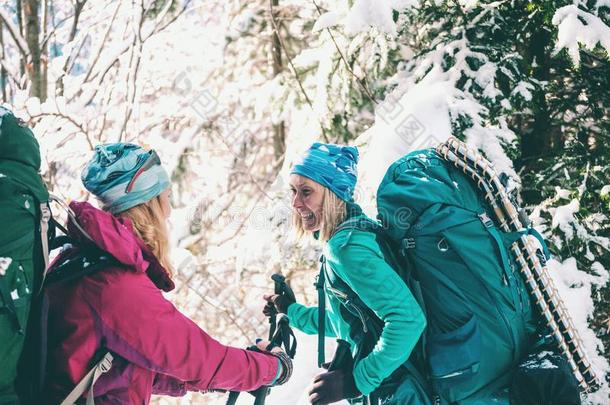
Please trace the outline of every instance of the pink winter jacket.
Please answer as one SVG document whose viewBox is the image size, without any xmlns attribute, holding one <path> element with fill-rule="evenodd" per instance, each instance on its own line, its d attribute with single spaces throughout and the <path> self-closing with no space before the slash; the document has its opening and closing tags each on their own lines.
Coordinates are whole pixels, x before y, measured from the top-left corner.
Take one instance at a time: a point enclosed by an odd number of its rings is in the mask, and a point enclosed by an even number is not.
<svg viewBox="0 0 610 405">
<path fill-rule="evenodd" d="M 180 312 L 162 294 L 161 290 L 170 291 L 175 287 L 167 272 L 133 232 L 130 220 L 123 218 L 117 218 L 86 203 L 72 202 L 71 206 L 79 222 L 98 247 L 114 256 L 125 267 L 109 267 L 67 284 L 58 284 L 49 288 L 48 372 L 45 387 L 45 395 L 49 403 L 60 403 L 88 371 L 95 353 L 102 345 L 114 354 L 113 366 L 109 372 L 102 375 L 94 387 L 96 404 L 147 404 L 153 394 L 180 396 L 191 390 L 225 389 L 242 391 L 251 390 L 273 381 L 278 371 L 278 359 L 272 356 L 222 345 Z M 69 232 L 74 239 L 84 240 L 74 226 L 69 226 Z"/>
</svg>

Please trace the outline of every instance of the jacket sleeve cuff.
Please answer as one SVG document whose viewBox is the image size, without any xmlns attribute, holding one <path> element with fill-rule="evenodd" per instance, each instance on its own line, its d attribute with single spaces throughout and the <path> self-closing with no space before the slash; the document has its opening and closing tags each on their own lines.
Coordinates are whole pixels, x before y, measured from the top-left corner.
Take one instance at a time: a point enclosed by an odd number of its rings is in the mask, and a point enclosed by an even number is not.
<svg viewBox="0 0 610 405">
<path fill-rule="evenodd" d="M 299 316 L 300 311 L 301 313 L 301 308 L 305 307 L 301 304 L 295 302 L 289 305 L 287 311 L 287 315 L 289 319 L 290 323 L 289 321 L 290 326 L 299 328 L 297 327 L 299 326 L 295 323 Z"/>
<path fill-rule="evenodd" d="M 278 366 L 276 375 L 269 385 L 274 386 L 277 381 L 279 377 L 282 373 L 283 369 L 282 365 L 279 359 L 277 359 Z"/>
</svg>

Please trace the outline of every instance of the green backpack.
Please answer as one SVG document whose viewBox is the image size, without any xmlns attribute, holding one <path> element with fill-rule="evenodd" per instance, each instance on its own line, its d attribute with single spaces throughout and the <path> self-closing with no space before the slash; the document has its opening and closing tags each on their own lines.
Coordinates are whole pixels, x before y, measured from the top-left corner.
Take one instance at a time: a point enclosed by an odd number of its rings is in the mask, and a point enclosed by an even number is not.
<svg viewBox="0 0 610 405">
<path fill-rule="evenodd" d="M 40 284 L 45 265 L 45 256 L 43 252 L 48 243 L 47 229 L 50 213 L 48 205 L 49 194 L 38 172 L 41 164 L 39 146 L 31 130 L 9 110 L 0 106 L 0 212 L 2 220 L 0 231 L 0 356 L 2 363 L 0 370 L 0 404 L 18 403 L 15 385 L 17 374 L 17 367 L 25 340 L 31 300 Z"/>
<path fill-rule="evenodd" d="M 381 224 L 360 223 L 348 220 L 339 226 L 338 230 L 354 228 L 374 232 L 387 262 L 400 274 L 418 301 L 427 318 L 427 328 L 405 367 L 419 369 L 433 392 L 435 403 L 486 404 L 496 401 L 507 404 L 506 388 L 518 363 L 531 351 L 535 340 L 537 323 L 526 287 L 507 248 L 523 233 L 506 234 L 500 231 L 490 219 L 491 209 L 477 190 L 472 181 L 431 149 L 411 152 L 391 165 L 377 190 L 378 218 Z M 349 298 L 349 307 L 359 306 L 359 311 L 347 309 L 362 316 L 351 316 L 345 311 L 361 356 L 365 356 L 373 347 L 382 327 L 376 317 L 347 286 L 326 268 L 326 283 L 334 290 Z M 368 325 L 366 333 L 357 333 L 359 323 Z"/>
</svg>

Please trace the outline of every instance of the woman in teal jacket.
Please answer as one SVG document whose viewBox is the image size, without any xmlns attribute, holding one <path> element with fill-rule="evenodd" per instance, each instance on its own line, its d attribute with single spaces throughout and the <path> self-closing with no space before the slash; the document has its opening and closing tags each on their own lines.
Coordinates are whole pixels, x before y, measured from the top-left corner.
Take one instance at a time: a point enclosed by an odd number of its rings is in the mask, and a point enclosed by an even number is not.
<svg viewBox="0 0 610 405">
<path fill-rule="evenodd" d="M 346 341 L 350 344 L 354 362 L 349 370 L 330 371 L 316 376 L 309 392 L 310 402 L 317 405 L 373 394 L 384 404 L 398 404 L 396 389 L 383 390 L 390 380 L 397 386 L 396 379 L 404 382 L 406 370 L 402 370 L 425 327 L 425 320 L 422 310 L 402 279 L 385 261 L 375 235 L 370 228 L 373 223 L 353 201 L 358 151 L 355 147 L 314 143 L 300 162 L 293 167 L 290 178 L 294 226 L 299 236 L 309 235 L 323 242 L 324 290 L 326 312 L 324 325 L 325 337 L 335 337 Z M 288 314 L 291 326 L 309 334 L 318 334 L 318 307 L 308 307 L 289 301 L 285 296 L 271 295 L 264 297 L 268 303 L 264 311 L 267 315 L 274 310 Z M 413 391 L 409 403 L 425 404 L 427 400 L 418 398 L 412 383 L 402 383 L 398 391 Z M 405 395 L 401 395 L 400 404 L 407 404 Z"/>
</svg>

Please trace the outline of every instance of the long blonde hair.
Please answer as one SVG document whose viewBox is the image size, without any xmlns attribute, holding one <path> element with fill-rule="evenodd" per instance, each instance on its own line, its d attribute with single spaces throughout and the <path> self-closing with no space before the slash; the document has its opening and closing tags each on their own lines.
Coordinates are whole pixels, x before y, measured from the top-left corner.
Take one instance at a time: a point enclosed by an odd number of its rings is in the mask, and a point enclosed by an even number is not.
<svg viewBox="0 0 610 405">
<path fill-rule="evenodd" d="M 169 233 L 165 219 L 160 199 L 160 195 L 145 203 L 138 205 L 120 213 L 119 216 L 123 216 L 129 218 L 133 225 L 136 234 L 150 249 L 160 263 L 168 272 L 171 277 L 173 270 L 169 257 Z"/>
<path fill-rule="evenodd" d="M 319 240 L 326 242 L 331 238 L 335 230 L 345 219 L 347 215 L 346 208 L 346 203 L 342 200 L 333 192 L 329 189 L 316 183 L 323 188 L 322 217 L 320 224 Z M 308 232 L 304 229 L 301 216 L 294 210 L 292 216 L 292 222 L 298 239 L 303 237 Z"/>
</svg>

